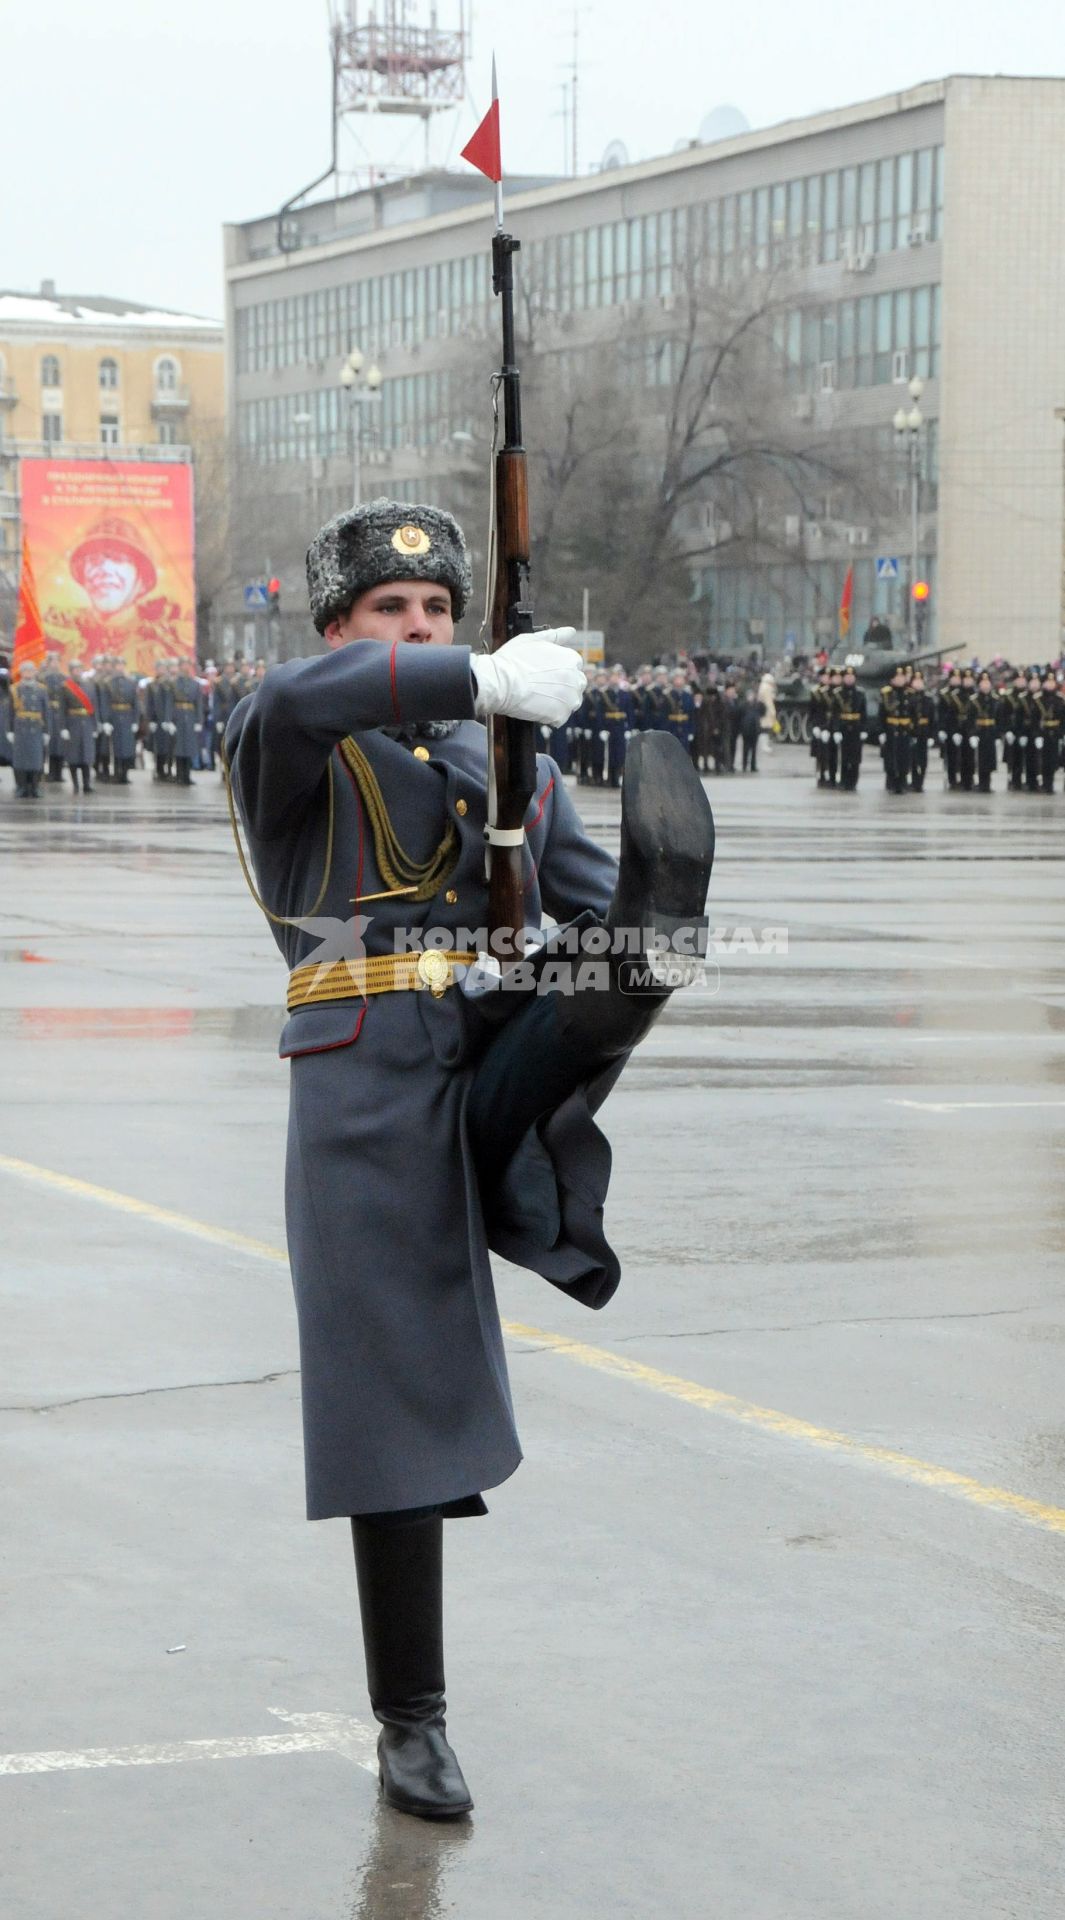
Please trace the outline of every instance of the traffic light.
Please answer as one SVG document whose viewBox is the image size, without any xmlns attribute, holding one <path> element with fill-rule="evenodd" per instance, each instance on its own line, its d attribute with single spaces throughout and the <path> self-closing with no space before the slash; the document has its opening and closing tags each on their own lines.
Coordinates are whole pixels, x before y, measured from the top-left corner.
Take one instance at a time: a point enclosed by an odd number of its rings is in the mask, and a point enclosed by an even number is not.
<svg viewBox="0 0 1065 1920">
<path fill-rule="evenodd" d="M 281 583 L 277 577 L 272 577 L 268 582 L 268 607 L 271 615 L 279 615 L 281 608 Z"/>
<path fill-rule="evenodd" d="M 923 580 L 915 580 L 911 590 L 914 604 L 916 636 L 918 643 L 923 642 L 931 590 L 928 582 Z"/>
</svg>

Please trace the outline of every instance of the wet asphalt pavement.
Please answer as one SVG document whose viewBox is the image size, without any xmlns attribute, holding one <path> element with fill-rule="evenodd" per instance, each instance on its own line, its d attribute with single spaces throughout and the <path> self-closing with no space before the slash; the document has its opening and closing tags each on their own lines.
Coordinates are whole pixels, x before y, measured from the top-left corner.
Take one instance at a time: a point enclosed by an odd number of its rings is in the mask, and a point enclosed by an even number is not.
<svg viewBox="0 0 1065 1920">
<path fill-rule="evenodd" d="M 5 1330 L 0 1438 L 6 1681 L 0 1757 L 0 1912 L 15 1920 L 650 1920 L 1059 1920 L 1062 1913 L 1065 1575 L 1062 1246 L 1065 1217 L 1065 796 L 884 796 L 871 768 L 857 796 L 814 790 L 802 751 L 779 749 L 758 777 L 709 782 L 718 822 L 715 968 L 670 1008 L 604 1110 L 616 1157 L 610 1221 L 625 1273 L 614 1303 L 593 1317 L 529 1275 L 498 1268 L 526 1464 L 489 1499 L 491 1518 L 448 1528 L 449 1727 L 478 1804 L 471 1823 L 438 1830 L 377 1809 L 348 1529 L 304 1522 L 295 1324 L 280 1247 L 287 1069 L 275 1058 L 284 977 L 269 933 L 243 890 L 215 777 L 184 793 L 151 786 L 15 805 L 8 770 L 0 778 L 0 1192 Z M 582 794 L 588 826 L 616 846 L 617 799 Z"/>
</svg>

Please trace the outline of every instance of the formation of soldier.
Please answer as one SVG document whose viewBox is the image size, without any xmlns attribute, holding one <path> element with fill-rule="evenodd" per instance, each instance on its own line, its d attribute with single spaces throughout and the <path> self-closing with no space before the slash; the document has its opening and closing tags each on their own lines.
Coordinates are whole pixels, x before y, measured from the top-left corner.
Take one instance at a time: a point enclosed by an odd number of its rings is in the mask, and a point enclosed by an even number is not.
<svg viewBox="0 0 1065 1920">
<path fill-rule="evenodd" d="M 628 741 L 636 732 L 667 731 L 679 740 L 701 772 L 734 773 L 738 747 L 742 746 L 743 771 L 757 771 L 757 746 L 766 729 L 771 694 L 705 673 L 698 673 L 691 667 L 642 664 L 631 675 L 619 664 L 593 673 L 579 708 L 564 729 L 541 729 L 545 746 L 564 773 L 575 774 L 578 785 L 620 786 Z"/>
<path fill-rule="evenodd" d="M 875 718 L 851 668 L 822 670 L 810 700 L 811 751 L 819 785 L 854 789 L 858 782 L 864 744 L 876 742 L 882 759 L 887 792 L 923 791 L 932 749 L 939 750 L 946 788 L 988 793 L 999 764 L 1006 768 L 1008 790 L 1053 793 L 1057 772 L 1065 763 L 1065 694 L 1054 669 L 950 668 L 933 692 L 919 666 L 900 663 L 881 692 Z"/>
<path fill-rule="evenodd" d="M 119 654 L 98 656 L 90 672 L 76 658 L 63 665 L 58 651 L 49 651 L 42 666 L 26 661 L 15 678 L 0 660 L 0 764 L 13 766 L 17 798 L 40 798 L 42 783 L 61 786 L 68 771 L 75 792 L 92 793 L 94 782 L 128 787 L 134 767 L 152 762 L 154 780 L 190 787 L 194 768 L 214 770 L 221 735 L 237 702 L 258 684 L 266 670 L 264 660 L 246 668 L 229 659 L 219 672 L 211 663 L 203 670 L 194 659 L 158 659 L 150 676 L 131 675 Z"/>
</svg>

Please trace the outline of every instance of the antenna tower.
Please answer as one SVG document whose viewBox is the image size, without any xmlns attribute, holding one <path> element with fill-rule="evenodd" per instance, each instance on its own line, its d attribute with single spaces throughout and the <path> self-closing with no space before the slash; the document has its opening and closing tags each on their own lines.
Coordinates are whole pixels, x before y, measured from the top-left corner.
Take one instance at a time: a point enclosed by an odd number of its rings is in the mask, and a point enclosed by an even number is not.
<svg viewBox="0 0 1065 1920">
<path fill-rule="evenodd" d="M 428 164 L 430 124 L 433 114 L 460 105 L 465 97 L 469 36 L 466 21 L 466 0 L 459 0 L 457 25 L 445 29 L 439 24 L 437 4 L 431 4 L 427 26 L 417 17 L 421 9 L 411 0 L 376 0 L 376 4 L 361 7 L 356 0 L 347 0 L 346 10 L 333 14 L 332 31 L 336 79 L 336 112 L 338 119 L 354 114 L 408 115 L 422 118 L 425 136 L 425 157 Z"/>
</svg>

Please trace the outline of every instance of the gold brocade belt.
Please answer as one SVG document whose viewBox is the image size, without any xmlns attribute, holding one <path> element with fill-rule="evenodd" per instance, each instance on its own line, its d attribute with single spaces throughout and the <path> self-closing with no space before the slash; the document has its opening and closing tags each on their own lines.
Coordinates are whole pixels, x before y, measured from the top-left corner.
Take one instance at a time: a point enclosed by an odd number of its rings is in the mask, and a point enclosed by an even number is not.
<svg viewBox="0 0 1065 1920">
<path fill-rule="evenodd" d="M 455 981 L 455 968 L 473 964 L 478 957 L 474 952 L 429 950 L 416 953 L 372 956 L 364 960 L 341 960 L 327 966 L 310 963 L 293 969 L 289 978 L 287 1006 L 290 1013 L 300 1006 L 322 1004 L 401 990 L 428 990 L 439 999 Z"/>
</svg>

